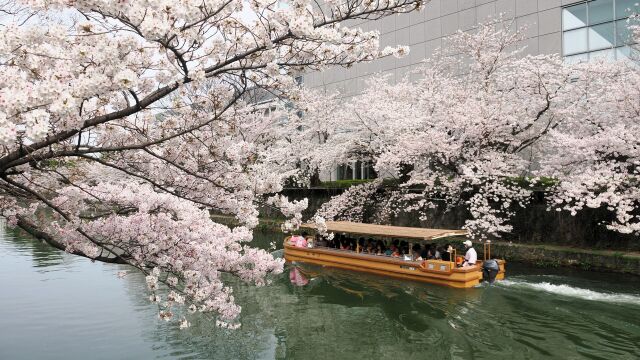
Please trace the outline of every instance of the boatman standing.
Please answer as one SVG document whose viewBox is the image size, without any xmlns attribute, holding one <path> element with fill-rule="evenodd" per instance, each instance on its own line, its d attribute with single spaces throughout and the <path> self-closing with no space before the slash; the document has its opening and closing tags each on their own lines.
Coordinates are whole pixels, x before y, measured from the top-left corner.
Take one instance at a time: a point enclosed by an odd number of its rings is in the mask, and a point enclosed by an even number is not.
<svg viewBox="0 0 640 360">
<path fill-rule="evenodd" d="M 477 255 L 476 251 L 473 247 L 473 243 L 469 240 L 467 240 L 463 242 L 464 245 L 467 250 L 465 254 L 465 261 L 464 261 L 462 266 L 464 267 L 468 267 L 475 266 L 475 265 L 477 261 Z"/>
</svg>

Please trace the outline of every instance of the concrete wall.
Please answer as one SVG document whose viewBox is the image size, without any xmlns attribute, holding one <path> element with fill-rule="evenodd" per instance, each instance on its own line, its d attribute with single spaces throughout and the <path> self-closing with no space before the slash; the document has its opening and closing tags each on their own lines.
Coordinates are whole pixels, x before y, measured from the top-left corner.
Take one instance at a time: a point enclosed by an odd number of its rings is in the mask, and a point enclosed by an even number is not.
<svg viewBox="0 0 640 360">
<path fill-rule="evenodd" d="M 380 30 L 381 47 L 387 46 L 406 45 L 410 46 L 410 54 L 404 58 L 400 59 L 389 57 L 371 62 L 358 64 L 349 69 L 335 68 L 320 72 L 305 74 L 304 79 L 305 85 L 312 88 L 323 88 L 331 92 L 339 90 L 347 97 L 360 93 L 364 87 L 366 79 L 376 73 L 390 74 L 392 81 L 401 78 L 420 63 L 424 59 L 431 56 L 437 48 L 446 47 L 449 36 L 459 30 L 467 31 L 503 12 L 505 19 L 515 19 L 516 27 L 527 26 L 526 37 L 522 44 L 527 46 L 525 53 L 536 54 L 561 53 L 562 45 L 562 7 L 582 1 L 579 0 L 431 0 L 422 12 L 416 12 L 391 16 L 374 21 L 367 21 L 356 24 L 366 30 Z"/>
</svg>

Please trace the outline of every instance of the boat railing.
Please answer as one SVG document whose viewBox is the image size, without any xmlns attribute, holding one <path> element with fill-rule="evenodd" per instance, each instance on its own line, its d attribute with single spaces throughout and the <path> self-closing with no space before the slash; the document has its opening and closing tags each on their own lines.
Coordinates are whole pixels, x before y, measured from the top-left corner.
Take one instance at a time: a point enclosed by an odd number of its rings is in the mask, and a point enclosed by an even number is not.
<svg viewBox="0 0 640 360">
<path fill-rule="evenodd" d="M 484 248 L 484 259 L 485 261 L 489 259 L 491 259 L 491 242 L 492 241 L 488 240 L 483 244 Z"/>
<path fill-rule="evenodd" d="M 357 255 L 359 258 L 377 260 L 382 259 L 399 261 L 409 266 L 413 266 L 417 268 L 421 268 L 429 270 L 428 264 L 430 263 L 438 265 L 445 263 L 449 264 L 449 269 L 456 269 L 455 256 L 449 261 L 437 259 L 408 260 L 401 256 L 399 257 L 383 254 L 373 254 L 352 250 L 342 249 L 324 246 L 319 246 L 315 243 L 313 247 L 298 247 L 289 242 L 290 236 L 285 239 L 285 244 L 294 248 L 302 250 L 310 250 L 319 249 L 325 251 L 336 253 L 348 254 L 351 256 Z"/>
</svg>

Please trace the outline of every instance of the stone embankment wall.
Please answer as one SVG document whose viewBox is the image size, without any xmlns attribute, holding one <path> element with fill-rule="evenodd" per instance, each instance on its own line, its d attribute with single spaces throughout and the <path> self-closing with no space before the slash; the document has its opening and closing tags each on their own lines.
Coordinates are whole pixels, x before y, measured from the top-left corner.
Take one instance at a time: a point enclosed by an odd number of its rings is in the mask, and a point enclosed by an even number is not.
<svg viewBox="0 0 640 360">
<path fill-rule="evenodd" d="M 512 261 L 526 262 L 540 266 L 547 267 L 571 266 L 587 270 L 601 270 L 640 275 L 640 253 L 605 250 L 596 250 L 548 245 L 496 243 L 492 245 L 492 255 Z"/>
<path fill-rule="evenodd" d="M 516 208 L 516 216 L 511 222 L 514 228 L 510 234 L 504 234 L 501 239 L 496 240 L 521 244 L 534 244 L 571 246 L 588 249 L 630 251 L 640 252 L 640 237 L 621 234 L 607 230 L 602 223 L 611 219 L 612 214 L 604 209 L 586 209 L 575 216 L 571 216 L 568 212 L 547 211 L 547 207 L 543 200 L 543 193 L 538 193 L 534 201 L 526 208 Z M 390 221 L 390 225 L 442 228 L 460 228 L 470 216 L 469 212 L 464 208 L 460 207 L 448 210 L 444 207 L 436 209 L 431 213 L 426 221 L 422 221 L 412 214 L 401 214 Z M 285 191 L 285 195 L 295 199 L 309 198 L 309 207 L 305 214 L 308 219 L 321 205 L 333 196 L 340 194 L 341 189 L 290 189 Z M 274 214 L 265 211 L 264 217 L 269 218 L 278 217 Z"/>
<path fill-rule="evenodd" d="M 518 209 L 512 223 L 515 229 L 509 234 L 504 234 L 502 238 L 492 240 L 492 257 L 504 258 L 508 261 L 524 262 L 547 267 L 570 266 L 585 269 L 629 273 L 640 275 L 640 237 L 620 234 L 607 230 L 601 223 L 610 219 L 611 214 L 605 210 L 597 209 L 588 209 L 574 216 L 566 212 L 548 211 L 543 199 L 543 194 L 537 194 L 537 199 L 525 209 Z M 447 210 L 443 207 L 432 212 L 427 221 L 421 221 L 413 214 L 402 214 L 390 221 L 391 225 L 441 228 L 460 228 L 470 215 L 463 207 Z M 333 196 L 340 194 L 341 189 L 289 189 L 284 194 L 294 199 L 309 198 L 309 206 L 304 218 L 309 218 L 321 205 Z M 278 215 L 265 210 L 262 215 L 265 219 L 263 229 L 279 229 Z M 476 248 L 481 258 L 483 254 L 482 245 L 478 244 Z M 450 242 L 461 242 L 462 239 L 449 239 Z"/>
</svg>

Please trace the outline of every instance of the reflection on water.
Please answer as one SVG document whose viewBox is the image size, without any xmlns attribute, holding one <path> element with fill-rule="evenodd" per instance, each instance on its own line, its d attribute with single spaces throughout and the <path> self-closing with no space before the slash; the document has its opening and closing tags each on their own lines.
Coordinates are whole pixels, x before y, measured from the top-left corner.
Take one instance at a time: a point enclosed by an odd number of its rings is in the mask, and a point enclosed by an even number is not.
<svg viewBox="0 0 640 360">
<path fill-rule="evenodd" d="M 640 357 L 640 290 L 638 278 L 563 270 L 534 269 L 509 263 L 508 280 L 498 285 L 459 290 L 301 264 L 290 266 L 267 287 L 257 288 L 234 281 L 236 299 L 243 308 L 241 329 L 234 331 L 216 329 L 211 320 L 201 315 L 190 318 L 193 327 L 182 331 L 157 319 L 156 310 L 146 299 L 143 276 L 133 273 L 120 280 L 114 275 L 125 267 L 96 263 L 66 255 L 0 227 L 0 317 L 2 324 L 0 338 L 0 359 L 144 359 L 148 358 L 293 359 L 425 359 L 580 358 L 635 359 Z M 281 247 L 279 234 L 257 234 L 257 243 L 266 248 L 273 239 Z"/>
<path fill-rule="evenodd" d="M 33 267 L 40 268 L 44 268 L 61 264 L 66 260 L 72 261 L 74 257 L 65 258 L 62 252 L 52 251 L 52 247 L 43 242 L 33 240 L 32 238 L 18 235 L 18 230 L 9 228 L 4 220 L 0 217 L 0 237 L 5 237 L 11 239 L 10 243 L 4 244 L 7 246 L 11 246 L 13 251 L 19 253 L 25 253 L 31 256 L 33 263 Z"/>
<path fill-rule="evenodd" d="M 292 266 L 289 271 L 289 277 L 291 284 L 295 285 L 296 286 L 304 286 L 308 284 L 309 282 L 303 271 L 301 271 L 299 267 L 295 266 Z"/>
</svg>

